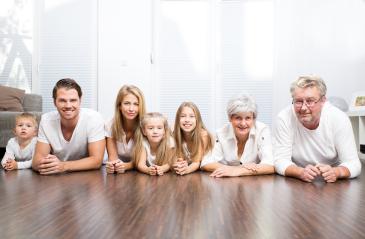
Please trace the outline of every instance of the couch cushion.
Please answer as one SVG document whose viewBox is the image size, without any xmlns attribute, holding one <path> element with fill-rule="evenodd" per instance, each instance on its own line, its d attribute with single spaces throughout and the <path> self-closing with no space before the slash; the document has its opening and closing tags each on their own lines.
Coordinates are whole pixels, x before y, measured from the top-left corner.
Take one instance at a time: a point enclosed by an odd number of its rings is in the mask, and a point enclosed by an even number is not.
<svg viewBox="0 0 365 239">
<path fill-rule="evenodd" d="M 23 111 L 23 107 L 22 105 L 25 94 L 25 91 L 20 89 L 0 85 L 0 111 L 10 111 L 21 112 Z"/>
</svg>

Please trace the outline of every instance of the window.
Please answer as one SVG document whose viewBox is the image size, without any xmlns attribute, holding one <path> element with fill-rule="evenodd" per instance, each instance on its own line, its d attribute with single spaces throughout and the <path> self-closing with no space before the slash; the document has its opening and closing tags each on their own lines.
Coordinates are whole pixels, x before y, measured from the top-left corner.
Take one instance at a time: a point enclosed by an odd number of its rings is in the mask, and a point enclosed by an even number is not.
<svg viewBox="0 0 365 239">
<path fill-rule="evenodd" d="M 33 0 L 1 0 L 0 17 L 0 84 L 25 89 L 27 93 L 32 91 L 32 66 L 33 44 L 33 25 L 34 21 L 33 8 Z"/>
</svg>

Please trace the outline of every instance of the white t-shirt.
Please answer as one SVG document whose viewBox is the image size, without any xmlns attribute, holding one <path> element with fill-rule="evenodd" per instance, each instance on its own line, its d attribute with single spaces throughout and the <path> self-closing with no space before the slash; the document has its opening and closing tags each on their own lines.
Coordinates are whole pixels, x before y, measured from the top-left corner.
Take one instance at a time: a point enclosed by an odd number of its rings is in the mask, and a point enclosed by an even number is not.
<svg viewBox="0 0 365 239">
<path fill-rule="evenodd" d="M 343 166 L 349 169 L 351 174 L 351 178 L 359 175 L 361 171 L 361 165 L 358 156 L 351 124 L 349 119 L 346 114 L 335 107 L 327 101 L 323 106 L 320 118 L 320 122 L 318 128 L 314 130 L 310 130 L 304 127 L 300 121 L 296 117 L 293 106 L 289 106 L 279 113 L 276 124 L 273 131 L 273 139 L 275 166 L 276 171 L 283 176 L 287 167 L 294 164 L 303 167 L 309 164 L 315 165 L 319 163 L 334 166 Z"/>
<path fill-rule="evenodd" d="M 61 129 L 60 118 L 59 112 L 55 111 L 43 114 L 41 119 L 38 136 L 38 141 L 44 143 L 50 144 L 51 148 L 51 154 L 57 156 L 61 161 L 76 160 L 84 158 L 89 156 L 88 151 L 88 144 L 94 142 L 101 140 L 105 138 L 104 125 L 104 121 L 99 113 L 90 109 L 82 108 L 80 111 L 79 119 L 69 142 L 64 139 Z"/>
<path fill-rule="evenodd" d="M 8 158 L 14 159 L 17 163 L 17 167 L 18 169 L 22 169 L 31 168 L 32 160 L 37 139 L 36 137 L 33 137 L 29 144 L 23 149 L 20 148 L 18 141 L 16 137 L 14 137 L 9 140 L 6 147 L 6 152 L 1 163 L 3 166 Z"/>
<path fill-rule="evenodd" d="M 274 165 L 273 154 L 270 131 L 268 127 L 263 123 L 256 121 L 254 125 L 250 130 L 249 136 L 244 148 L 244 151 L 239 159 L 237 153 L 238 152 L 237 141 L 232 124 L 228 123 L 223 127 L 217 131 L 216 136 L 216 142 L 214 147 L 212 153 L 205 156 L 202 161 L 201 166 L 202 167 L 208 164 L 217 162 L 222 164 L 234 166 L 247 163 L 258 163 L 263 164 Z"/>
<path fill-rule="evenodd" d="M 134 145 L 134 141 L 132 137 L 127 143 L 126 141 L 126 137 L 124 134 L 122 141 L 116 141 L 118 158 L 124 162 L 130 162 L 131 160 L 131 156 Z M 112 132 L 111 128 L 113 121 L 113 119 L 112 119 L 105 124 L 105 131 L 106 137 L 111 138 L 112 138 Z"/>
</svg>

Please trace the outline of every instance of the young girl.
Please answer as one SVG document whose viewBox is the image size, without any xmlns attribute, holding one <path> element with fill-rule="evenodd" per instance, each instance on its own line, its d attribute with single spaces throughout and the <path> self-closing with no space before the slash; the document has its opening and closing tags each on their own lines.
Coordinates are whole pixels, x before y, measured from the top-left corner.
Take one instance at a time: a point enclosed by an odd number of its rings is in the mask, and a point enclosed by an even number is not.
<svg viewBox="0 0 365 239">
<path fill-rule="evenodd" d="M 109 173 L 124 173 L 125 171 L 133 168 L 133 163 L 131 159 L 131 154 L 134 146 L 136 129 L 138 128 L 140 119 L 145 113 L 145 102 L 143 94 L 141 90 L 135 86 L 131 85 L 124 85 L 119 91 L 115 103 L 115 111 L 113 119 L 106 124 L 106 138 L 107 136 L 106 144 L 108 156 L 108 161 L 106 164 L 106 171 Z"/>
<path fill-rule="evenodd" d="M 212 137 L 211 136 L 205 127 L 201 117 L 200 111 L 194 103 L 190 102 L 183 102 L 178 109 L 176 113 L 174 131 L 174 137 L 176 144 L 176 149 L 177 161 L 173 165 L 174 170 L 177 174 L 182 175 L 190 173 L 195 171 L 199 169 L 200 163 L 204 155 L 208 153 L 212 149 L 213 145 Z"/>
<path fill-rule="evenodd" d="M 15 117 L 15 126 L 14 131 L 15 137 L 10 139 L 7 144 L 6 148 L 6 152 L 1 162 L 4 169 L 9 171 L 11 170 L 20 169 L 31 168 L 33 155 L 35 146 L 37 139 L 36 140 L 37 130 L 38 126 L 36 117 L 32 114 L 28 113 L 23 113 Z"/>
<path fill-rule="evenodd" d="M 138 170 L 144 173 L 152 175 L 162 175 L 170 169 L 170 165 L 175 155 L 174 143 L 171 134 L 168 124 L 167 120 L 162 114 L 158 113 L 146 113 L 142 118 L 140 123 L 140 127 L 137 131 L 137 140 L 135 149 L 134 154 L 134 158 L 135 164 Z"/>
</svg>

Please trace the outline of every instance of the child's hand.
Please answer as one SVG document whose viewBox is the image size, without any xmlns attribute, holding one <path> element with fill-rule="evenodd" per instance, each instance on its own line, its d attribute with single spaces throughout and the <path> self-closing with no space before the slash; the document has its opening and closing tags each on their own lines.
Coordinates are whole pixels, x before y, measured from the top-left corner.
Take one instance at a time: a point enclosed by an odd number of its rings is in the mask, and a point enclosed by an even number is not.
<svg viewBox="0 0 365 239">
<path fill-rule="evenodd" d="M 157 175 L 162 176 L 164 174 L 163 170 L 161 166 L 155 166 Z"/>
<path fill-rule="evenodd" d="M 5 170 L 9 171 L 17 169 L 17 162 L 13 159 L 7 159 L 7 160 L 4 167 Z"/>
<path fill-rule="evenodd" d="M 153 176 L 157 175 L 157 173 L 156 166 L 152 165 L 154 166 L 150 166 L 148 172 L 149 174 Z"/>
<path fill-rule="evenodd" d="M 125 173 L 125 163 L 120 160 L 118 160 L 114 165 L 115 172 L 120 173 Z"/>
<path fill-rule="evenodd" d="M 119 159 L 117 160 L 115 160 L 106 162 L 106 169 L 107 173 L 124 173 L 125 171 L 125 166 L 123 162 Z"/>
<path fill-rule="evenodd" d="M 183 175 L 187 173 L 188 166 L 188 162 L 184 160 L 183 161 L 179 160 L 181 161 L 178 160 L 174 165 L 174 169 L 177 174 L 179 175 Z"/>
</svg>

